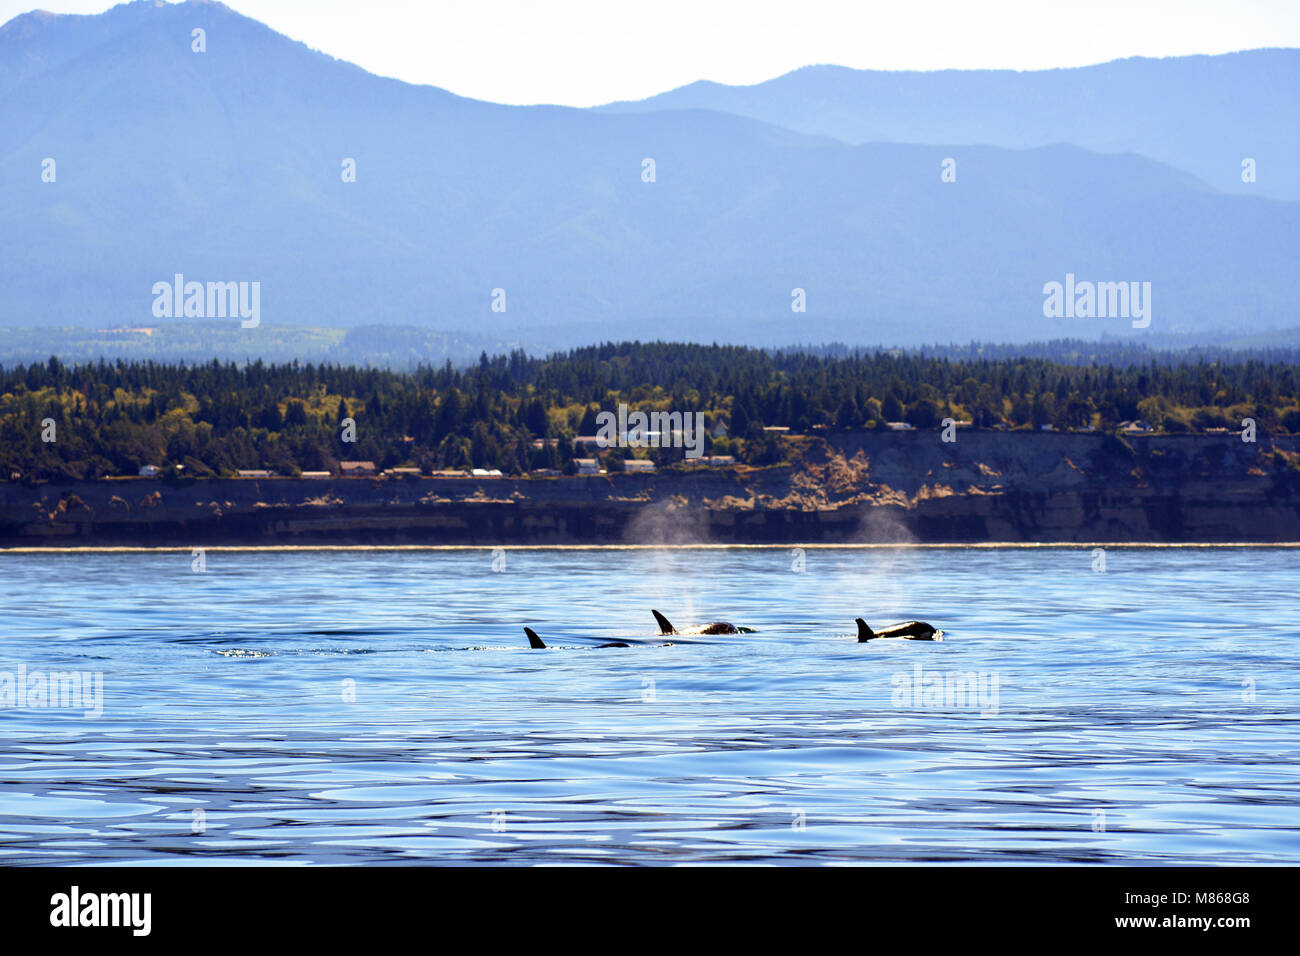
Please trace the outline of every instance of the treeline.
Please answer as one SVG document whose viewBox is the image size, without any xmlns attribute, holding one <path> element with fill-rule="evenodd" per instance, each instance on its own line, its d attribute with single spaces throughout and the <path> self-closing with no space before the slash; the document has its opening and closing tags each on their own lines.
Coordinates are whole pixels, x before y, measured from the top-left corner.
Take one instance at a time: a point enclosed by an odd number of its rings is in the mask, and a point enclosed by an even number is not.
<svg viewBox="0 0 1300 956">
<path fill-rule="evenodd" d="M 400 326 L 360 326 L 340 328 L 263 324 L 254 329 L 242 329 L 238 320 L 164 321 L 151 326 L 98 329 L 79 327 L 0 327 L 0 367 L 39 361 L 54 353 L 64 362 L 92 362 L 100 359 L 171 363 L 205 361 L 211 358 L 243 362 L 255 355 L 268 362 L 312 361 L 318 363 L 345 363 L 408 370 L 427 362 L 449 359 L 459 366 L 475 361 L 481 351 L 504 352 L 519 342 L 496 336 L 465 334 Z"/>
<path fill-rule="evenodd" d="M 1145 340 L 1118 339 L 1104 340 L 1076 339 L 1057 339 L 1016 344 L 971 342 L 964 344 L 936 344 L 900 350 L 909 353 L 958 361 L 1039 358 L 1064 364 L 1133 366 L 1154 364 L 1169 366 L 1217 362 L 1235 364 L 1251 361 L 1286 364 L 1300 364 L 1300 347 L 1289 344 L 1260 345 L 1249 347 L 1206 344 L 1185 345 L 1172 338 L 1164 345 L 1152 345 Z M 837 343 L 794 350 L 830 357 L 842 358 L 861 353 L 862 349 Z"/>
<path fill-rule="evenodd" d="M 67 366 L 57 360 L 0 369 L 0 477 L 32 480 L 134 475 L 143 464 L 196 476 L 232 475 L 238 469 L 271 469 L 288 476 L 303 470 L 336 471 L 341 460 L 371 460 L 380 468 L 411 466 L 425 471 L 481 467 L 517 474 L 544 469 L 573 470 L 576 436 L 596 434 L 596 414 L 625 403 L 632 409 L 702 413 L 710 426 L 726 425 L 725 437 L 706 436 L 706 451 L 757 464 L 780 461 L 788 446 L 764 427 L 783 426 L 798 434 L 823 429 L 871 429 L 902 420 L 922 429 L 939 427 L 944 418 L 973 422 L 974 427 L 1115 429 L 1121 422 L 1140 419 L 1168 433 L 1240 428 L 1242 418 L 1254 417 L 1258 429 L 1300 432 L 1300 382 L 1295 364 L 1258 359 L 1121 365 L 1065 363 L 1036 357 L 965 358 L 878 351 L 837 355 L 768 351 L 738 346 L 627 343 L 599 345 L 537 359 L 517 352 L 481 359 L 469 368 L 422 367 L 412 372 L 318 364 L 102 362 Z M 634 452 L 668 464 L 682 452 L 664 449 Z M 617 449 L 605 453 L 611 468 L 632 451 Z M 344 441 L 349 418 L 355 425 L 355 442 Z"/>
</svg>

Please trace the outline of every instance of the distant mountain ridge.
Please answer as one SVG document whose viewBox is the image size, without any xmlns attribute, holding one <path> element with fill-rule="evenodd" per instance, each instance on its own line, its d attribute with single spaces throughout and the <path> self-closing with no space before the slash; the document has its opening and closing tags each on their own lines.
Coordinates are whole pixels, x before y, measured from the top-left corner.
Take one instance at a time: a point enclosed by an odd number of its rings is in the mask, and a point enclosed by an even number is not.
<svg viewBox="0 0 1300 956">
<path fill-rule="evenodd" d="M 1156 59 L 1137 57 L 1084 67 L 1033 71 L 995 70 L 877 71 L 831 66 L 807 67 L 752 86 L 731 86 L 701 81 L 639 101 L 613 103 L 599 109 L 614 112 L 701 108 L 747 116 L 796 131 L 833 137 L 847 143 L 890 142 L 933 144 L 984 144 L 1020 149 L 1066 142 L 1101 153 L 1133 152 L 1193 173 L 1218 189 L 1274 198 L 1300 200 L 1300 49 L 1261 49 L 1236 53 Z M 1256 182 L 1242 182 L 1242 159 L 1256 160 Z"/>
<path fill-rule="evenodd" d="M 27 14 L 0 27 L 0 326 L 154 325 L 152 285 L 182 272 L 190 280 L 260 282 L 262 323 L 318 326 L 407 325 L 550 347 L 617 338 L 735 341 L 758 345 L 828 342 L 910 344 L 939 341 L 1016 341 L 1126 333 L 1127 320 L 1044 319 L 1042 286 L 1072 273 L 1086 280 L 1152 282 L 1154 331 L 1176 334 L 1239 326 L 1242 336 L 1296 324 L 1290 273 L 1300 231 L 1300 204 L 1222 193 L 1185 171 L 1133 154 L 1101 155 L 1068 144 L 1014 150 L 987 146 L 878 143 L 853 145 L 753 118 L 705 109 L 612 111 L 500 106 L 375 76 L 282 36 L 218 3 L 161 4 L 142 0 L 91 18 Z M 957 182 L 940 182 L 941 161 L 956 159 Z M 206 53 L 190 50 L 194 28 L 206 29 Z M 56 182 L 41 181 L 46 158 L 57 161 Z M 342 182 L 341 166 L 355 159 L 357 182 Z M 806 312 L 791 311 L 796 288 L 806 293 Z M 492 311 L 496 289 L 504 290 L 505 312 Z M 646 158 L 654 159 L 654 182 L 643 181 Z"/>
</svg>

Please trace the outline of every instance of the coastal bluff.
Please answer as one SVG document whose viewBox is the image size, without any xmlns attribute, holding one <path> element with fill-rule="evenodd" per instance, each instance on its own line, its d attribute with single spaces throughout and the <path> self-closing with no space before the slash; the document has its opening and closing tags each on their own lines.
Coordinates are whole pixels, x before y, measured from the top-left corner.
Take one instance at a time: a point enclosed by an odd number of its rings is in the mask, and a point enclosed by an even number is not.
<svg viewBox="0 0 1300 956">
<path fill-rule="evenodd" d="M 0 482 L 0 547 L 311 545 L 693 544 L 881 543 L 1300 542 L 1300 436 L 1260 434 L 1252 444 L 1234 433 L 1132 436 L 1078 433 L 964 430 L 946 444 L 937 432 L 833 432 L 791 440 L 789 462 L 763 467 L 674 466 L 653 472 L 551 477 L 470 477 L 199 479 L 168 480 L 137 478 L 61 483 Z"/>
</svg>

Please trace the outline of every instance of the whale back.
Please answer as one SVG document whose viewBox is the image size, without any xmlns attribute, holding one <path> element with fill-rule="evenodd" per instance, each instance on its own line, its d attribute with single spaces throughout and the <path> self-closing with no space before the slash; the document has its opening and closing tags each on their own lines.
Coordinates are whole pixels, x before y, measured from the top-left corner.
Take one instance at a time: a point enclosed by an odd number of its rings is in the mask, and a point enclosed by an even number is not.
<svg viewBox="0 0 1300 956">
<path fill-rule="evenodd" d="M 857 618 L 856 622 L 858 626 L 858 642 L 863 642 L 877 638 L 896 638 L 912 640 L 933 640 L 937 630 L 929 623 L 918 621 L 911 621 L 890 625 L 874 632 L 862 618 Z"/>
<path fill-rule="evenodd" d="M 927 623 L 918 621 L 909 621 L 883 628 L 876 635 L 880 637 L 894 637 L 915 640 L 932 640 L 936 629 Z"/>
</svg>

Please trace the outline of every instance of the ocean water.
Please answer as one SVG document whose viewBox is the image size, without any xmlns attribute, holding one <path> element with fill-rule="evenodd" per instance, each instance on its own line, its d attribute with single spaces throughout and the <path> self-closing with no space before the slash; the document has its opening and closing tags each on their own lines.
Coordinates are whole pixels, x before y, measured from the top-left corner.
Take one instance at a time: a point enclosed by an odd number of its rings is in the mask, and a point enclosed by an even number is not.
<svg viewBox="0 0 1300 956">
<path fill-rule="evenodd" d="M 1107 548 L 1104 573 L 1090 548 L 764 548 L 291 551 L 207 551 L 201 573 L 188 552 L 0 554 L 0 700 L 12 674 L 0 714 L 0 863 L 13 864 L 781 863 L 1294 863 L 1300 860 L 1300 669 L 1296 601 L 1300 548 Z M 25 672 L 29 694 L 50 671 L 101 674 L 103 696 L 41 702 L 14 689 Z M 855 641 L 854 616 L 878 625 L 918 617 L 943 629 L 942 642 Z M 649 608 L 656 607 L 681 627 L 720 618 L 758 629 L 744 636 L 657 638 Z M 552 647 L 529 650 L 521 625 L 532 625 Z M 595 649 L 609 639 L 634 643 L 631 648 Z"/>
</svg>

